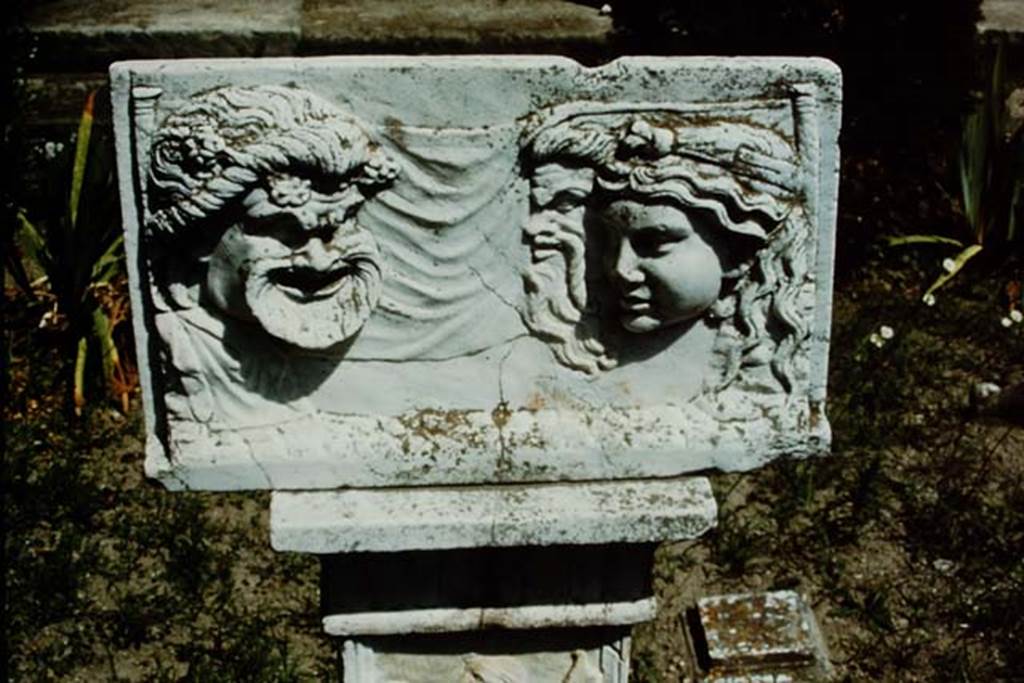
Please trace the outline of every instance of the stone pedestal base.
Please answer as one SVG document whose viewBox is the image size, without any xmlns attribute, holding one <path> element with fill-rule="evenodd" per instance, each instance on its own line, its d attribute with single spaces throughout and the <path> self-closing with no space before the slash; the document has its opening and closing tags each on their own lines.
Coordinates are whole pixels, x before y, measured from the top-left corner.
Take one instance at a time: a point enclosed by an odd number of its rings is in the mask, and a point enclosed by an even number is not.
<svg viewBox="0 0 1024 683">
<path fill-rule="evenodd" d="M 352 553 L 322 557 L 321 594 L 324 630 L 334 636 L 459 632 L 495 628 L 518 630 L 568 627 L 627 626 L 654 618 L 656 607 L 650 581 L 654 544 L 605 545 L 495 548 L 389 553 Z"/>
<path fill-rule="evenodd" d="M 625 683 L 628 677 L 631 627 L 656 616 L 651 577 L 654 549 L 661 540 L 696 538 L 714 526 L 717 510 L 707 479 L 688 479 L 407 490 L 393 489 L 274 493 L 271 511 L 272 544 L 279 550 L 321 554 L 321 606 L 325 633 L 344 639 L 345 683 L 553 682 Z"/>
<path fill-rule="evenodd" d="M 620 544 L 608 545 L 494 548 L 388 553 L 353 553 L 327 556 L 322 559 L 321 590 L 324 629 L 329 634 L 346 638 L 344 657 L 345 683 L 414 683 L 472 681 L 581 681 L 625 683 L 628 678 L 630 626 L 654 618 L 656 607 L 650 584 L 654 544 Z"/>
<path fill-rule="evenodd" d="M 521 682 L 626 683 L 628 678 L 630 637 L 627 627 L 607 627 L 516 631 L 481 631 L 470 633 L 371 638 L 345 641 L 343 655 L 344 683 L 401 683 Z"/>
</svg>

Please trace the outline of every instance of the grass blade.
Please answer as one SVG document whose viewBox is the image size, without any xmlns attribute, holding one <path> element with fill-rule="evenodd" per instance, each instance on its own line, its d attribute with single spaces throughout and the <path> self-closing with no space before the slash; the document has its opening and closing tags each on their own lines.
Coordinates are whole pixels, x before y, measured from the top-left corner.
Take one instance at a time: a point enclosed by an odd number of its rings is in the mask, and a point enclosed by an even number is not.
<svg viewBox="0 0 1024 683">
<path fill-rule="evenodd" d="M 902 246 L 918 244 L 941 244 L 964 248 L 963 242 L 955 239 L 938 235 L 922 234 L 913 234 L 915 235 L 895 236 L 888 236 L 884 238 L 888 246 Z"/>
<path fill-rule="evenodd" d="M 91 282 L 95 284 L 102 283 L 107 283 L 117 275 L 123 272 L 124 264 L 124 260 L 123 245 L 124 239 L 123 235 L 119 235 L 99 258 L 93 266 Z"/>
<path fill-rule="evenodd" d="M 119 400 L 124 413 L 128 412 L 128 387 L 118 351 L 113 338 L 113 325 L 101 306 L 97 306 L 93 311 L 93 334 L 100 346 L 100 355 L 103 373 L 106 385 Z"/>
<path fill-rule="evenodd" d="M 23 210 L 18 210 L 15 219 L 14 235 L 5 258 L 8 271 L 19 288 L 28 296 L 34 300 L 36 296 L 31 281 L 40 271 L 49 276 L 49 257 L 45 242 L 34 225 Z"/>
<path fill-rule="evenodd" d="M 73 397 L 74 411 L 76 416 L 81 416 L 83 408 L 85 404 L 85 397 L 84 386 L 88 347 L 87 338 L 83 336 L 78 341 L 73 380 Z"/>
<path fill-rule="evenodd" d="M 990 130 L 988 125 L 989 119 L 985 110 L 980 105 L 965 120 L 959 167 L 960 173 L 962 202 L 964 215 L 971 228 L 977 242 L 983 243 L 985 217 L 983 215 L 985 208 L 982 201 L 986 188 L 989 183 L 989 169 L 988 160 L 990 156 L 989 141 Z"/>
<path fill-rule="evenodd" d="M 46 241 L 24 211 L 19 209 L 16 217 L 18 222 L 16 237 L 18 245 L 24 252 L 29 261 L 37 266 L 44 272 L 49 274 L 52 264 L 52 259 Z"/>
<path fill-rule="evenodd" d="M 1007 241 L 1013 242 L 1017 236 L 1018 222 L 1018 218 L 1020 214 L 1024 213 L 1024 179 L 1018 179 L 1015 184 L 1011 204 L 1007 235 Z"/>
<path fill-rule="evenodd" d="M 76 143 L 74 162 L 72 173 L 69 206 L 70 224 L 72 229 L 77 225 L 77 221 L 80 198 L 85 176 L 85 172 L 94 117 L 93 113 L 94 107 L 95 92 L 90 92 L 86 100 L 79 125 Z"/>
</svg>

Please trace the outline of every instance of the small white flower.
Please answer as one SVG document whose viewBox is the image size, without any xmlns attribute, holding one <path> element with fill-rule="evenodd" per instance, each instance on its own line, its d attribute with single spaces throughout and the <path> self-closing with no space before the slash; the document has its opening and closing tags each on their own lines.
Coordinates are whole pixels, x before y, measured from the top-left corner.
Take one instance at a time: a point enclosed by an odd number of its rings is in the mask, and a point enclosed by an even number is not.
<svg viewBox="0 0 1024 683">
<path fill-rule="evenodd" d="M 881 338 L 885 340 L 889 340 L 893 338 L 895 334 L 893 328 L 887 325 L 882 325 L 879 329 L 879 334 Z"/>
<path fill-rule="evenodd" d="M 948 273 L 952 273 L 956 268 L 956 262 L 951 258 L 947 258 L 942 261 L 942 266 L 944 270 Z"/>
<path fill-rule="evenodd" d="M 877 333 L 872 333 L 869 338 L 869 342 L 878 348 L 882 348 L 885 344 L 885 340 Z"/>
<path fill-rule="evenodd" d="M 992 382 L 982 382 L 972 386 L 972 393 L 975 399 L 983 401 L 987 400 L 1000 393 L 1002 388 L 999 385 Z"/>
<path fill-rule="evenodd" d="M 611 4 L 603 4 L 600 8 L 599 12 L 603 15 L 611 15 L 613 10 Z"/>
<path fill-rule="evenodd" d="M 1001 318 L 1000 323 L 1004 328 L 1008 328 L 1012 326 L 1013 322 L 1009 317 L 1005 317 Z"/>
<path fill-rule="evenodd" d="M 47 141 L 44 146 L 44 155 L 47 160 L 52 160 L 56 158 L 59 153 L 63 150 L 63 144 L 59 143 L 60 142 Z"/>
<path fill-rule="evenodd" d="M 934 295 L 930 293 L 926 293 L 922 298 L 922 302 L 927 306 L 934 306 L 936 302 L 936 299 Z"/>
<path fill-rule="evenodd" d="M 50 310 L 46 311 L 42 316 L 38 325 L 38 329 L 57 329 L 62 324 L 62 315 L 55 302 Z"/>
<path fill-rule="evenodd" d="M 1009 318 L 1015 323 L 1021 323 L 1024 319 L 1024 313 L 1018 309 L 1012 309 L 1009 314 Z"/>
</svg>

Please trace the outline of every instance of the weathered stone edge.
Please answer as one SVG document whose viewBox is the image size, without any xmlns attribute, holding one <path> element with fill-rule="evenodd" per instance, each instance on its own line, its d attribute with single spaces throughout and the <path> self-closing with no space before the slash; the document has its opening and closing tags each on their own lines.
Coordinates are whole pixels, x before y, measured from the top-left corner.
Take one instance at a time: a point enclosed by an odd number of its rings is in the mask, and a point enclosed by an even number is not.
<svg viewBox="0 0 1024 683">
<path fill-rule="evenodd" d="M 445 608 L 329 615 L 322 618 L 324 632 L 332 636 L 373 636 L 416 633 L 440 633 L 470 631 L 489 628 L 522 629 L 632 625 L 654 619 L 657 609 L 656 598 L 650 597 L 634 601 L 577 605 L 531 605 L 511 607 Z"/>
<path fill-rule="evenodd" d="M 440 487 L 417 489 L 358 489 L 305 492 L 273 492 L 271 502 L 271 544 L 275 550 L 324 554 L 354 552 L 387 552 L 465 548 L 621 543 L 643 543 L 697 538 L 715 526 L 718 508 L 709 481 L 704 477 L 678 479 L 468 487 Z"/>
</svg>

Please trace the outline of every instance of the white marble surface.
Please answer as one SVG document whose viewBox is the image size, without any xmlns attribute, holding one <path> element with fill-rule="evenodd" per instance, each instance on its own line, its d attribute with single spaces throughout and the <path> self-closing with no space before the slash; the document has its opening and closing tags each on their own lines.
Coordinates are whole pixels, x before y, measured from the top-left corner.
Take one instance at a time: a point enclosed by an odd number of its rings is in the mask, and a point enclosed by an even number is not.
<svg viewBox="0 0 1024 683">
<path fill-rule="evenodd" d="M 625 58 L 595 69 L 554 57 L 350 57 L 342 58 L 128 62 L 111 67 L 118 159 L 147 427 L 147 471 L 173 489 L 315 489 L 667 477 L 710 468 L 746 470 L 783 455 L 800 457 L 828 452 L 830 434 L 824 413 L 838 160 L 840 77 L 834 64 L 816 59 Z"/>
<path fill-rule="evenodd" d="M 518 633 L 500 639 L 494 635 L 477 637 L 475 652 L 472 643 L 460 643 L 462 652 L 453 652 L 439 645 L 402 645 L 402 639 L 352 640 L 345 643 L 343 654 L 345 683 L 437 683 L 487 681 L 524 683 L 528 681 L 575 683 L 626 683 L 629 677 L 629 658 L 631 639 L 627 632 L 612 630 L 596 633 L 579 630 L 574 644 L 571 637 L 538 642 L 536 637 L 531 639 Z"/>
<path fill-rule="evenodd" d="M 275 550 L 318 553 L 385 552 L 462 548 L 659 542 L 697 538 L 716 524 L 717 508 L 709 481 L 705 477 L 674 480 L 625 481 L 467 487 L 290 492 L 274 492 L 271 503 L 271 543 Z"/>
<path fill-rule="evenodd" d="M 445 633 L 497 628 L 518 630 L 523 629 L 633 625 L 651 620 L 656 616 L 657 602 L 654 596 L 633 601 L 584 604 L 531 605 L 508 607 L 442 608 L 399 610 L 327 615 L 322 620 L 324 632 L 333 636 L 367 636 L 418 633 Z"/>
</svg>

